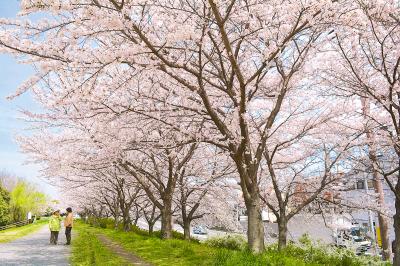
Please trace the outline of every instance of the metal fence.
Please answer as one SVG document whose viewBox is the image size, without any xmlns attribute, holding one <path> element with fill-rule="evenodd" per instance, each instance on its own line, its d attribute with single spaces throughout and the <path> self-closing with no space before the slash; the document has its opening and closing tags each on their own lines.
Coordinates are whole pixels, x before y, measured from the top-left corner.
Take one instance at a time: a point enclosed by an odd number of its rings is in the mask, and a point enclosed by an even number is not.
<svg viewBox="0 0 400 266">
<path fill-rule="evenodd" d="M 15 227 L 18 227 L 26 225 L 29 223 L 29 220 L 23 220 L 25 221 L 21 221 L 10 224 L 4 226 L 0 226 L 0 231 Z"/>
</svg>

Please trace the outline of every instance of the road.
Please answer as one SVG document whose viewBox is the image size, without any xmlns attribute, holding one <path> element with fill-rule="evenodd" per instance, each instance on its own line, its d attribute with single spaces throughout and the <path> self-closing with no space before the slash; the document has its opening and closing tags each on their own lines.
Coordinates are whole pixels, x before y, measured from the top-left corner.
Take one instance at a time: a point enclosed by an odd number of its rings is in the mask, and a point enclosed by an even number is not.
<svg viewBox="0 0 400 266">
<path fill-rule="evenodd" d="M 312 239 L 317 240 L 323 243 L 327 244 L 331 244 L 333 239 L 332 236 L 333 231 L 329 228 L 325 226 L 324 218 L 320 215 L 298 214 L 289 221 L 288 228 L 288 240 L 297 241 L 304 234 L 308 234 Z M 268 244 L 275 243 L 279 240 L 277 238 L 278 234 L 278 227 L 277 223 L 268 223 L 264 223 L 265 233 L 265 239 Z M 198 235 L 192 234 L 192 238 L 193 237 L 203 241 L 210 237 L 226 235 L 227 233 L 222 231 L 214 230 L 209 229 L 207 235 Z M 243 235 L 246 239 L 247 220 L 240 221 L 243 231 L 237 234 Z M 139 219 L 138 224 L 139 227 L 147 230 L 148 228 L 147 222 L 143 219 Z M 183 233 L 182 227 L 174 223 L 173 229 L 179 232 Z M 153 230 L 160 230 L 161 226 L 161 222 L 156 222 Z"/>
<path fill-rule="evenodd" d="M 40 230 L 28 235 L 8 243 L 0 244 L 0 266 L 25 265 L 45 266 L 50 265 L 64 266 L 69 265 L 70 246 L 64 246 L 65 240 L 64 230 L 61 231 L 59 237 L 59 245 L 49 245 L 49 228 L 45 225 Z"/>
</svg>

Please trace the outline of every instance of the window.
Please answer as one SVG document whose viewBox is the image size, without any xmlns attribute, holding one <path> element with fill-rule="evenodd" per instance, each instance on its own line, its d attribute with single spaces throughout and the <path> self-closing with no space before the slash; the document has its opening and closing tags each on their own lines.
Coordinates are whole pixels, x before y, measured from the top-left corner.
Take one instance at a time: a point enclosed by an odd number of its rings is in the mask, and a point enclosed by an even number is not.
<svg viewBox="0 0 400 266">
<path fill-rule="evenodd" d="M 363 180 L 358 180 L 356 184 L 356 188 L 359 189 L 365 189 L 364 182 Z"/>
<path fill-rule="evenodd" d="M 366 189 L 365 185 L 365 181 L 363 180 L 358 180 L 356 183 L 356 189 Z M 368 189 L 371 190 L 369 189 L 373 189 L 375 188 L 375 184 L 373 180 L 372 179 L 368 179 L 370 180 L 367 180 Z"/>
</svg>

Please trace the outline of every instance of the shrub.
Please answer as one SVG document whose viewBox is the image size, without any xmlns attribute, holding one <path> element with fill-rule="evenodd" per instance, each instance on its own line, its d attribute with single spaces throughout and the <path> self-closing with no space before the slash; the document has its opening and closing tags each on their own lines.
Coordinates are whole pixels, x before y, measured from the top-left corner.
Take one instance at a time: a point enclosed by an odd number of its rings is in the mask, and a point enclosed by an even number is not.
<svg viewBox="0 0 400 266">
<path fill-rule="evenodd" d="M 172 237 L 173 239 L 177 239 L 184 240 L 184 234 L 173 230 L 172 233 Z M 152 236 L 154 236 L 161 239 L 162 237 L 161 231 L 158 230 L 153 232 Z M 194 238 L 190 238 L 190 240 L 193 242 L 199 243 L 200 241 L 198 239 Z M 148 231 L 141 229 L 140 230 L 146 231 L 146 235 L 148 235 Z"/>
<path fill-rule="evenodd" d="M 97 226 L 97 218 L 94 216 L 89 216 L 87 220 L 87 223 L 92 226 Z"/>
<path fill-rule="evenodd" d="M 102 228 L 107 228 L 107 220 L 105 219 L 99 219 L 99 226 Z"/>
<path fill-rule="evenodd" d="M 146 236 L 150 235 L 149 234 L 148 231 L 141 228 L 136 225 L 132 225 L 131 227 L 131 231 L 139 235 Z"/>
<path fill-rule="evenodd" d="M 104 218 L 92 216 L 89 216 L 87 220 L 87 223 L 92 226 L 96 227 L 105 228 L 114 228 L 114 220 L 110 218 Z"/>
<path fill-rule="evenodd" d="M 172 238 L 175 239 L 179 239 L 183 240 L 184 238 L 184 234 L 181 233 L 176 231 L 172 231 Z M 157 230 L 159 231 L 154 231 L 153 234 L 153 236 L 155 236 L 159 238 L 163 237 L 162 236 L 161 231 Z"/>
<path fill-rule="evenodd" d="M 367 265 L 371 266 L 386 265 L 391 265 L 380 261 L 378 257 L 357 257 L 352 251 L 344 249 L 339 249 L 311 242 L 305 237 L 300 245 L 290 244 L 284 249 L 280 251 L 278 249 L 277 244 L 267 246 L 265 252 L 258 254 L 251 253 L 248 249 L 240 250 L 229 250 L 225 248 L 217 249 L 213 257 L 213 265 L 224 266 L 254 266 L 258 265 L 267 266 L 287 266 L 291 265 L 296 266 L 324 265 L 331 266 L 362 266 Z M 220 247 L 226 247 L 221 244 Z"/>
<path fill-rule="evenodd" d="M 307 236 L 303 236 L 299 239 L 300 245 L 290 244 L 284 249 L 279 252 L 276 245 L 268 246 L 266 252 L 272 254 L 280 254 L 278 256 L 295 257 L 304 261 L 307 265 L 312 264 L 329 265 L 336 266 L 351 266 L 374 265 L 387 265 L 381 262 L 378 257 L 364 256 L 358 256 L 354 254 L 354 252 L 348 249 L 338 248 L 326 245 L 315 243 Z"/>
<path fill-rule="evenodd" d="M 247 246 L 247 242 L 245 238 L 243 236 L 239 235 L 227 235 L 225 236 L 213 237 L 206 240 L 205 244 L 212 247 L 224 248 L 234 250 L 245 250 Z"/>
<path fill-rule="evenodd" d="M 184 238 L 184 234 L 173 230 L 172 233 L 172 237 L 175 239 L 179 239 L 183 240 Z"/>
<path fill-rule="evenodd" d="M 304 246 L 311 246 L 312 244 L 312 240 L 309 235 L 309 234 L 306 233 L 302 235 L 299 239 L 299 243 Z"/>
</svg>

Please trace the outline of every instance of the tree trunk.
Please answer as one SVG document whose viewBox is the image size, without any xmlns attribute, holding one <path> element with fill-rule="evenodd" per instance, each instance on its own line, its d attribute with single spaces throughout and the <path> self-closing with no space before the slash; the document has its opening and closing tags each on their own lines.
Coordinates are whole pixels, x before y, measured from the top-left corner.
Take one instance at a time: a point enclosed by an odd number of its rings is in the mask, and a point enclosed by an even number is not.
<svg viewBox="0 0 400 266">
<path fill-rule="evenodd" d="M 114 229 L 117 229 L 118 227 L 118 216 L 114 216 Z"/>
<path fill-rule="evenodd" d="M 130 231 L 131 229 L 131 221 L 129 215 L 129 211 L 125 211 L 123 214 L 123 227 L 124 231 Z"/>
<path fill-rule="evenodd" d="M 148 223 L 148 232 L 150 236 L 153 232 L 154 227 L 154 223 Z"/>
<path fill-rule="evenodd" d="M 282 216 L 282 213 L 280 218 L 279 216 L 278 223 L 278 250 L 281 250 L 285 248 L 287 244 L 287 230 L 288 232 L 287 226 L 287 222 L 286 218 L 284 214 Z"/>
<path fill-rule="evenodd" d="M 248 240 L 249 249 L 255 253 L 260 253 L 264 251 L 264 225 L 262 219 L 261 209 L 260 204 L 260 198 L 257 192 L 253 194 L 251 198 L 246 200 L 246 206 L 248 214 L 248 230 L 247 234 Z"/>
<path fill-rule="evenodd" d="M 395 201 L 395 206 L 396 212 L 394 216 L 394 221 L 395 239 L 393 254 L 394 252 L 394 258 L 393 265 L 400 265 L 400 201 L 399 197 L 396 196 Z M 400 176 L 395 188 L 396 192 L 400 193 Z"/>
<path fill-rule="evenodd" d="M 168 201 L 164 201 L 164 205 L 161 211 L 161 235 L 163 239 L 168 239 L 172 238 L 172 206 L 171 201 L 167 200 Z"/>
<path fill-rule="evenodd" d="M 386 261 L 390 261 L 391 259 L 391 245 L 389 239 L 389 231 L 387 218 L 380 214 L 378 214 L 378 218 L 380 229 L 380 233 L 382 244 L 382 259 Z"/>
<path fill-rule="evenodd" d="M 129 231 L 131 230 L 131 226 L 130 221 L 129 219 L 125 220 L 124 218 L 123 225 L 124 231 Z"/>
<path fill-rule="evenodd" d="M 124 231 L 126 231 L 126 232 L 131 230 L 131 227 L 129 223 L 126 223 L 124 226 Z"/>
<path fill-rule="evenodd" d="M 190 220 L 186 219 L 186 221 L 185 219 L 183 223 L 184 235 L 184 239 L 186 240 L 190 240 Z"/>
</svg>

